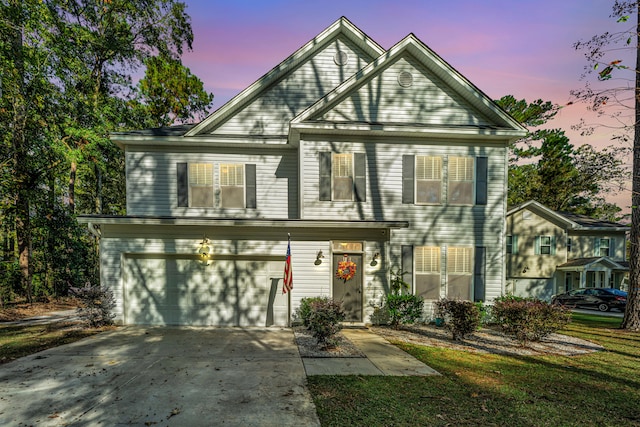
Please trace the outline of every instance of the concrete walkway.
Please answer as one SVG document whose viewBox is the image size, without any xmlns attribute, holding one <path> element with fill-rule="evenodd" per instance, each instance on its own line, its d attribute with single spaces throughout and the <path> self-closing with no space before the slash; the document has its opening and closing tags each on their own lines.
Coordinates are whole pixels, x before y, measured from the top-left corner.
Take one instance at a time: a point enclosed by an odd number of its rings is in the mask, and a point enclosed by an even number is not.
<svg viewBox="0 0 640 427">
<path fill-rule="evenodd" d="M 416 376 L 439 375 L 439 373 L 407 353 L 394 346 L 378 335 L 366 329 L 358 329 L 344 328 L 341 333 L 347 338 L 365 354 L 367 358 L 302 358 L 307 376 L 318 375 L 363 375 Z"/>
</svg>

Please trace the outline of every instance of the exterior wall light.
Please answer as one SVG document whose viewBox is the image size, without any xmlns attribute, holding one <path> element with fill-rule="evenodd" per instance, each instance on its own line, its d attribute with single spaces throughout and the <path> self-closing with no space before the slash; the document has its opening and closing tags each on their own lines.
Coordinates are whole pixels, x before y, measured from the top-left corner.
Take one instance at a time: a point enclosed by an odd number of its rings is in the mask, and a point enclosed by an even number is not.
<svg viewBox="0 0 640 427">
<path fill-rule="evenodd" d="M 211 251 L 211 248 L 208 237 L 207 239 L 205 236 L 199 246 L 198 252 L 201 257 L 206 258 L 210 255 Z"/>
<path fill-rule="evenodd" d="M 315 263 L 314 261 L 314 265 L 320 265 L 322 262 L 322 260 L 324 257 L 322 250 L 319 250 L 317 253 Z"/>
<path fill-rule="evenodd" d="M 380 260 L 381 256 L 380 252 L 376 252 L 373 256 L 372 260 L 370 264 L 371 266 L 375 266 L 377 265 L 379 260 Z"/>
</svg>

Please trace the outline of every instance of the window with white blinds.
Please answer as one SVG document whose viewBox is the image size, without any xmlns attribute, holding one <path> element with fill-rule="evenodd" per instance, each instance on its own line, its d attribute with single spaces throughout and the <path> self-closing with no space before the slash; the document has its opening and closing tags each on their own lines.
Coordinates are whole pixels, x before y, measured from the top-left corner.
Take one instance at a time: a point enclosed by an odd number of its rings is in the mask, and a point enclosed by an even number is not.
<svg viewBox="0 0 640 427">
<path fill-rule="evenodd" d="M 421 204 L 441 204 L 442 175 L 442 158 L 437 156 L 416 156 L 415 172 L 416 182 L 416 203 Z"/>
<path fill-rule="evenodd" d="M 474 165 L 475 161 L 475 157 L 449 157 L 448 162 L 448 203 L 454 205 L 473 205 L 473 200 Z"/>
<path fill-rule="evenodd" d="M 220 174 L 219 178 L 220 182 L 220 206 L 224 208 L 241 208 L 245 207 L 245 194 L 244 190 L 245 176 L 245 171 L 244 164 L 220 164 Z"/>
<path fill-rule="evenodd" d="M 469 247 L 449 247 L 447 250 L 447 272 L 450 274 L 460 275 L 461 274 L 472 274 L 472 261 L 473 249 Z"/>
<path fill-rule="evenodd" d="M 220 164 L 220 186 L 244 186 L 244 164 Z"/>
<path fill-rule="evenodd" d="M 440 247 L 416 247 L 414 253 L 415 261 L 415 270 L 417 274 L 440 273 L 440 265 L 441 261 L 440 254 Z"/>
<path fill-rule="evenodd" d="M 214 203 L 213 174 L 213 165 L 210 163 L 189 163 L 188 168 L 189 196 L 189 206 L 194 207 L 212 207 Z"/>
<path fill-rule="evenodd" d="M 332 185 L 333 195 L 332 200 L 353 200 L 354 183 L 353 162 L 353 153 L 341 154 L 333 153 L 331 163 L 332 171 Z"/>
</svg>

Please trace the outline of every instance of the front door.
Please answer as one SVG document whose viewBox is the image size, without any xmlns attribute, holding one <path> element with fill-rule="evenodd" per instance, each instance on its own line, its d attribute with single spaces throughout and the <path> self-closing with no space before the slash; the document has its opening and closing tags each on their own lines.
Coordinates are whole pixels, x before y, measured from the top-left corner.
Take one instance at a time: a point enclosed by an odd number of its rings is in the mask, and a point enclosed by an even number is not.
<svg viewBox="0 0 640 427">
<path fill-rule="evenodd" d="M 349 255 L 345 258 L 344 254 L 335 254 L 333 257 L 333 300 L 342 302 L 342 306 L 346 316 L 345 320 L 351 322 L 362 322 L 362 300 L 363 302 L 362 271 L 363 266 L 361 254 Z M 352 278 L 346 280 L 337 276 L 337 272 L 341 261 L 352 261 L 355 265 L 355 273 Z"/>
</svg>

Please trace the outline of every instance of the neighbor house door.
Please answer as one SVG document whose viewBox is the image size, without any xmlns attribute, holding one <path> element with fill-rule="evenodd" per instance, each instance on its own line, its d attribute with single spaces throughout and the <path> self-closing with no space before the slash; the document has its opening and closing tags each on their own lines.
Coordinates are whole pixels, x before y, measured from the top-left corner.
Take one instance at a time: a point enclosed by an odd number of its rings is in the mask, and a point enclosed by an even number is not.
<svg viewBox="0 0 640 427">
<path fill-rule="evenodd" d="M 362 271 L 363 267 L 362 258 L 362 254 L 348 254 L 347 259 L 356 264 L 356 274 L 349 280 L 345 280 L 336 276 L 336 272 L 340 262 L 345 260 L 344 254 L 335 254 L 333 257 L 333 299 L 342 302 L 342 306 L 346 316 L 345 320 L 351 322 L 362 322 L 362 308 L 363 297 L 362 280 L 363 276 Z"/>
</svg>

